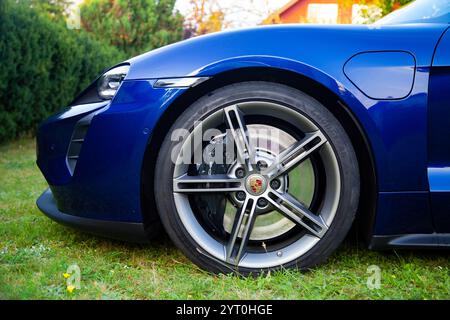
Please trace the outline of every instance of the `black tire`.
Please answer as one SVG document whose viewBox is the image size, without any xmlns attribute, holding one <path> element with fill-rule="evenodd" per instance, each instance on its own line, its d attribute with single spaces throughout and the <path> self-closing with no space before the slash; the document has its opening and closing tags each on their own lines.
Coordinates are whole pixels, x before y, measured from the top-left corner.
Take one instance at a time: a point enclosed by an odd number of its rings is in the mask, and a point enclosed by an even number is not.
<svg viewBox="0 0 450 320">
<path fill-rule="evenodd" d="M 356 156 L 350 140 L 342 126 L 329 110 L 316 100 L 300 91 L 284 85 L 266 82 L 244 82 L 234 84 L 218 89 L 199 99 L 184 111 L 169 130 L 160 150 L 156 165 L 154 190 L 159 214 L 164 227 L 170 237 L 177 247 L 191 260 L 200 267 L 208 271 L 216 273 L 228 273 L 235 271 L 241 274 L 258 274 L 265 271 L 283 268 L 298 268 L 303 270 L 308 269 L 326 260 L 341 243 L 348 232 L 354 219 L 358 204 L 360 188 L 359 170 Z M 282 104 L 308 117 L 325 134 L 335 153 L 339 167 L 341 185 L 339 202 L 332 223 L 322 238 L 308 251 L 296 259 L 285 264 L 267 268 L 251 268 L 235 267 L 210 256 L 202 251 L 182 223 L 178 214 L 173 195 L 173 176 L 175 165 L 170 161 L 172 149 L 176 143 L 171 141 L 172 131 L 177 128 L 192 130 L 194 122 L 226 105 L 234 102 L 252 99 L 262 99 Z"/>
</svg>

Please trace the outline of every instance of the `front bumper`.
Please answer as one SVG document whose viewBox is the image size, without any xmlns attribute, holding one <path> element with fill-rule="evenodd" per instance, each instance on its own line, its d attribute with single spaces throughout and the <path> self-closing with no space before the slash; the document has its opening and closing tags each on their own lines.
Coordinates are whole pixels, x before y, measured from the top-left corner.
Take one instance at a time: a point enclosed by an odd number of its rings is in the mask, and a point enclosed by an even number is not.
<svg viewBox="0 0 450 320">
<path fill-rule="evenodd" d="M 130 224 L 145 224 L 146 233 L 153 232 L 152 224 L 158 223 L 158 213 L 153 209 L 144 208 L 142 199 L 143 189 L 143 162 L 154 127 L 168 107 L 185 89 L 153 88 L 153 80 L 135 80 L 123 82 L 117 96 L 111 101 L 72 106 L 44 121 L 39 128 L 37 135 L 37 163 L 48 183 L 51 191 L 47 191 L 38 202 L 39 207 L 52 218 L 63 223 L 79 226 L 88 231 L 98 234 L 109 235 L 108 228 L 116 228 L 112 222 Z M 95 229 L 86 225 L 96 225 Z"/>
<path fill-rule="evenodd" d="M 36 203 L 39 209 L 47 216 L 53 220 L 64 225 L 89 233 L 114 239 L 140 243 L 146 243 L 149 239 L 146 234 L 142 223 L 137 223 L 114 221 L 95 220 L 95 219 L 84 218 L 66 214 L 58 210 L 56 202 L 50 189 L 47 189 L 38 199 Z"/>
</svg>

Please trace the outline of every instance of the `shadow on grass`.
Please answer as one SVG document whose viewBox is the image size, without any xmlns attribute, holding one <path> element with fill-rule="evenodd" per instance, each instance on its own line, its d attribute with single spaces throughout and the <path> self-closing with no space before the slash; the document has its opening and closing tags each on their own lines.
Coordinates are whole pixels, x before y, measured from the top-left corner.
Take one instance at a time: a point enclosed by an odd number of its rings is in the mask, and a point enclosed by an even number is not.
<svg viewBox="0 0 450 320">
<path fill-rule="evenodd" d="M 368 249 L 366 244 L 361 238 L 356 236 L 354 232 L 350 232 L 343 242 L 327 261 L 320 266 L 324 268 L 331 267 L 347 266 L 358 264 L 404 265 L 410 263 L 428 265 L 442 265 L 447 266 L 450 264 L 448 260 L 450 251 L 446 250 L 431 249 L 425 250 L 411 250 L 407 249 L 395 250 L 373 251 Z M 115 252 L 123 250 L 129 253 L 135 252 L 142 256 L 148 255 L 149 259 L 160 254 L 167 256 L 173 256 L 178 259 L 183 255 L 173 244 L 166 232 L 162 231 L 157 237 L 145 244 L 139 244 L 106 238 L 95 235 L 88 234 L 68 227 L 58 225 L 54 223 L 55 228 L 62 229 L 66 232 L 57 231 L 57 234 L 65 236 L 60 237 L 59 241 L 66 241 L 69 234 L 70 242 L 82 244 L 84 248 L 93 248 L 100 247 L 107 252 Z M 187 259 L 183 259 L 182 263 L 191 264 Z"/>
</svg>

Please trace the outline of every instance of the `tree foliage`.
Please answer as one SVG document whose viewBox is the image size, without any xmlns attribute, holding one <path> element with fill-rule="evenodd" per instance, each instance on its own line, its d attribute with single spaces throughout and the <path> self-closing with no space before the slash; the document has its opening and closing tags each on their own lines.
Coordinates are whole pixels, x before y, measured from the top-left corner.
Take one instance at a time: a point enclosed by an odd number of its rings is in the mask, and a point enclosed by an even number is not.
<svg viewBox="0 0 450 320">
<path fill-rule="evenodd" d="M 365 1 L 361 2 L 362 6 L 361 6 L 359 11 L 360 17 L 360 21 L 356 22 L 357 23 L 371 24 L 379 19 L 395 10 L 396 10 L 409 3 L 414 0 L 374 0 L 372 1 Z"/>
<path fill-rule="evenodd" d="M 109 44 L 116 47 L 131 57 L 149 50 L 163 46 L 176 41 L 181 40 L 183 33 L 183 17 L 178 13 L 174 13 L 174 8 L 175 0 L 86 0 L 81 6 L 81 22 L 84 29 L 90 32 L 100 40 L 105 41 Z"/>
<path fill-rule="evenodd" d="M 31 7 L 36 9 L 46 14 L 53 19 L 62 19 L 67 13 L 68 9 L 73 2 L 70 0 L 21 0 L 25 3 L 29 2 Z"/>
<path fill-rule="evenodd" d="M 376 3 L 376 5 L 380 7 L 382 10 L 383 15 L 385 15 L 401 7 L 402 6 L 407 4 L 413 1 L 414 0 L 377 0 Z"/>
<path fill-rule="evenodd" d="M 190 0 L 190 5 L 191 9 L 187 16 L 185 20 L 185 33 L 184 37 L 187 38 L 194 36 L 220 31 L 224 28 L 224 25 L 226 13 L 219 5 L 218 0 Z"/>
<path fill-rule="evenodd" d="M 51 114 L 65 106 L 97 76 L 103 69 L 120 61 L 124 58 L 122 53 L 97 41 L 85 32 L 77 32 L 66 28 L 63 21 L 54 21 L 47 15 L 26 1 L 2 0 L 0 6 L 0 142 L 6 141 L 26 132 L 33 131 L 38 123 Z"/>
</svg>

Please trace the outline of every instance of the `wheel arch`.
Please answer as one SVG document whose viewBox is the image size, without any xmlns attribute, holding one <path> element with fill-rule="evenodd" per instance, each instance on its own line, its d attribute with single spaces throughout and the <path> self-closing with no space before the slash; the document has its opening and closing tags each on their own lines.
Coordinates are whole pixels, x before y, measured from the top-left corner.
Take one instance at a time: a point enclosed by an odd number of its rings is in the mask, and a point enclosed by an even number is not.
<svg viewBox="0 0 450 320">
<path fill-rule="evenodd" d="M 323 104 L 339 121 L 347 133 L 354 147 L 360 167 L 361 187 L 361 195 L 356 220 L 355 227 L 368 241 L 371 236 L 374 222 L 377 196 L 377 181 L 374 155 L 368 139 L 363 127 L 351 110 L 333 91 L 312 78 L 290 70 L 271 67 L 252 66 L 234 69 L 221 72 L 212 77 L 208 80 L 188 90 L 174 101 L 165 111 L 154 128 L 145 152 L 141 177 L 141 198 L 143 219 L 146 229 L 151 229 L 151 225 L 155 223 L 158 219 L 153 187 L 154 171 L 158 154 L 165 136 L 173 123 L 186 108 L 201 97 L 217 89 L 230 84 L 251 81 L 263 81 L 283 84 L 299 90 L 311 96 Z"/>
</svg>

